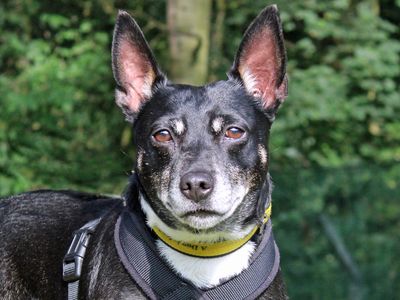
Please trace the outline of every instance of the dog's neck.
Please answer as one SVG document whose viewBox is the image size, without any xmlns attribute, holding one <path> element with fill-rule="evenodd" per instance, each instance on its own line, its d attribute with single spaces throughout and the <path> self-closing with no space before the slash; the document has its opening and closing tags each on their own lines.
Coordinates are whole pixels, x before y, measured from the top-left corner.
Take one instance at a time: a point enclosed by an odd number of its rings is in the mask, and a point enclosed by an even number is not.
<svg viewBox="0 0 400 300">
<path fill-rule="evenodd" d="M 161 255 L 180 276 L 190 281 L 199 288 L 209 288 L 217 285 L 222 281 L 230 278 L 240 273 L 249 266 L 249 260 L 256 247 L 255 242 L 249 241 L 238 249 L 230 253 L 220 257 L 206 258 L 195 257 L 183 254 L 164 244 L 161 240 L 157 240 L 156 245 Z M 147 218 L 147 224 L 150 228 L 157 227 L 162 231 L 172 238 L 182 241 L 195 242 L 199 241 L 206 242 L 214 242 L 223 239 L 231 240 L 240 239 L 247 235 L 254 227 L 250 226 L 243 229 L 236 228 L 229 233 L 219 232 L 208 234 L 194 234 L 186 231 L 174 229 L 168 226 L 160 219 L 147 202 L 141 195 L 140 200 L 141 206 Z"/>
</svg>

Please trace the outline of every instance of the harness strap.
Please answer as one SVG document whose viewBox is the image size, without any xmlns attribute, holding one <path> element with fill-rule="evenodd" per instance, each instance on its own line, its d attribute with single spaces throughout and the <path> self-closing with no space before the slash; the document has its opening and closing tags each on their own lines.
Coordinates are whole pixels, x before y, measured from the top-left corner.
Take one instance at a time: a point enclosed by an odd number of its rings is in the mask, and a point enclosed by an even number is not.
<svg viewBox="0 0 400 300">
<path fill-rule="evenodd" d="M 68 300 L 77 300 L 79 291 L 79 282 L 81 275 L 83 261 L 90 238 L 91 234 L 93 234 L 96 228 L 101 221 L 102 217 L 100 217 L 91 221 L 87 223 L 78 230 L 74 232 L 73 239 L 63 261 L 63 280 L 68 283 Z"/>
<path fill-rule="evenodd" d="M 115 226 L 114 239 L 118 254 L 122 263 L 132 278 L 149 298 L 153 300 L 195 299 L 210 300 L 232 300 L 255 299 L 265 291 L 275 278 L 279 268 L 279 251 L 273 238 L 271 221 L 267 222 L 259 244 L 249 263 L 249 267 L 236 276 L 211 289 L 200 289 L 176 274 L 159 255 L 153 238 L 148 229 L 144 226 L 145 222 L 142 215 L 133 211 L 124 210 L 120 216 Z"/>
</svg>

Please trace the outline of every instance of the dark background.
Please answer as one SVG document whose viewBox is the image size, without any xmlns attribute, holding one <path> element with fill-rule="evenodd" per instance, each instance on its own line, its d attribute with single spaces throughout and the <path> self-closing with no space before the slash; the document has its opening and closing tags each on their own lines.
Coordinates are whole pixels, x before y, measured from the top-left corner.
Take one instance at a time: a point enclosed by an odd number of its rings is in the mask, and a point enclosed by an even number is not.
<svg viewBox="0 0 400 300">
<path fill-rule="evenodd" d="M 275 183 L 273 217 L 275 232 L 281 251 L 283 271 L 291 299 L 399 299 L 400 291 L 400 93 L 400 0 L 381 0 L 287 1 L 276 1 L 280 9 L 288 54 L 289 96 L 277 115 L 270 143 L 271 173 Z M 132 13 L 142 28 L 160 64 L 167 73 L 170 68 L 166 1 L 77 1 L 13 0 L 0 3 L 0 196 L 41 188 L 65 188 L 113 194 L 121 194 L 135 156 L 130 128 L 114 103 L 113 94 L 114 83 L 110 65 L 110 48 L 113 26 L 118 8 L 123 8 Z M 210 3 L 210 45 L 207 81 L 225 78 L 245 28 L 268 2 L 264 1 L 218 0 L 199 0 Z"/>
</svg>

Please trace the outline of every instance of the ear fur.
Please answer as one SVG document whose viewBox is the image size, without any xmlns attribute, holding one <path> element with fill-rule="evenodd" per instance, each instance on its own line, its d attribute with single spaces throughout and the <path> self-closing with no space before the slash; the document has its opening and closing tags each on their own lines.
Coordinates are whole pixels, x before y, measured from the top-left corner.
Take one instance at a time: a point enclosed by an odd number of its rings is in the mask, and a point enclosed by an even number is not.
<svg viewBox="0 0 400 300">
<path fill-rule="evenodd" d="M 112 65 L 114 77 L 117 84 L 116 92 L 115 96 L 117 105 L 121 107 L 128 121 L 133 122 L 134 117 L 144 102 L 151 97 L 155 84 L 167 81 L 159 68 L 141 30 L 133 18 L 126 11 L 119 11 L 114 31 L 112 46 Z"/>
<path fill-rule="evenodd" d="M 278 10 L 276 5 L 271 5 L 264 9 L 249 26 L 244 35 L 238 50 L 232 67 L 228 75 L 231 78 L 239 79 L 243 83 L 249 94 L 260 100 L 264 109 L 275 111 L 283 101 L 287 95 L 286 55 L 281 24 Z"/>
</svg>

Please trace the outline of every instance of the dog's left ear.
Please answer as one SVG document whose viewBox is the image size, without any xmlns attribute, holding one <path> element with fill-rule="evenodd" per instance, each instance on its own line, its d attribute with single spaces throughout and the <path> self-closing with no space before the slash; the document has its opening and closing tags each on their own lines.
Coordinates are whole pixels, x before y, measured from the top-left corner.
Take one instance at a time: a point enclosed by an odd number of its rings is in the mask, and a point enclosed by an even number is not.
<svg viewBox="0 0 400 300">
<path fill-rule="evenodd" d="M 112 64 L 114 77 L 117 84 L 116 93 L 116 102 L 122 109 L 128 121 L 133 122 L 134 117 L 139 110 L 142 104 L 151 97 L 155 87 L 159 83 L 165 83 L 166 79 L 160 70 L 155 59 L 141 30 L 133 18 L 126 11 L 119 11 L 114 31 L 112 46 Z"/>
<path fill-rule="evenodd" d="M 241 80 L 249 94 L 261 100 L 263 108 L 269 111 L 275 111 L 283 101 L 287 95 L 286 55 L 283 38 L 282 28 L 276 4 L 265 8 L 256 18 L 247 29 L 238 50 L 232 67 L 228 75 L 231 78 L 235 78 Z"/>
</svg>

